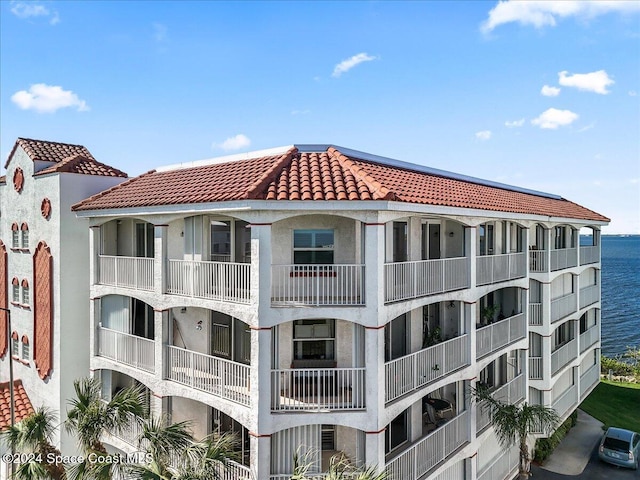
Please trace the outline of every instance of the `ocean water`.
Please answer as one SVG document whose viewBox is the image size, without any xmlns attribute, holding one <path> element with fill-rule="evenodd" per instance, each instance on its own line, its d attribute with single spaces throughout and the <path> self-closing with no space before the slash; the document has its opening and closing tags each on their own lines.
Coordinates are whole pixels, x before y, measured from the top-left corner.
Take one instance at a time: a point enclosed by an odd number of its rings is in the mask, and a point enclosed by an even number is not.
<svg viewBox="0 0 640 480">
<path fill-rule="evenodd" d="M 628 345 L 640 348 L 640 235 L 624 236 L 605 236 L 601 236 L 601 257 L 602 271 L 601 275 L 602 309 L 601 315 L 602 325 L 602 353 L 607 356 L 612 356 L 623 353 Z"/>
</svg>

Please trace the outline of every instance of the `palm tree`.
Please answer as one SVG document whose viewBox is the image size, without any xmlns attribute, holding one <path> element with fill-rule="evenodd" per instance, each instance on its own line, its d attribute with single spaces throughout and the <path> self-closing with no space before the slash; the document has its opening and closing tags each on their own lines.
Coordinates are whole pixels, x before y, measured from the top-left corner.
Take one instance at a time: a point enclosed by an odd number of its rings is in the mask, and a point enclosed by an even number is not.
<svg viewBox="0 0 640 480">
<path fill-rule="evenodd" d="M 331 457 L 328 471 L 323 474 L 323 480 L 387 480 L 389 477 L 386 471 L 379 472 L 376 466 L 368 466 L 354 467 L 342 453 Z M 294 467 L 290 480 L 309 480 L 315 477 L 315 474 L 309 473 L 313 464 L 312 455 L 313 452 L 308 451 L 300 457 L 299 453 L 295 453 L 293 463 Z"/>
<path fill-rule="evenodd" d="M 20 464 L 15 473 L 15 480 L 35 480 L 44 479 L 65 480 L 66 476 L 63 464 L 50 463 L 50 455 L 60 458 L 61 452 L 52 445 L 53 434 L 57 428 L 57 419 L 53 411 L 45 407 L 40 407 L 32 414 L 26 417 L 16 424 L 1 432 L 0 435 L 3 440 L 13 451 L 34 453 L 37 457 L 32 461 Z"/>
<path fill-rule="evenodd" d="M 84 453 L 85 462 L 74 465 L 68 472 L 70 478 L 80 480 L 93 480 L 110 479 L 113 475 L 114 466 L 120 466 L 118 462 L 112 461 L 101 439 L 104 434 L 119 434 L 133 422 L 147 414 L 141 388 L 135 387 L 126 388 L 116 393 L 109 402 L 103 401 L 101 397 L 101 384 L 97 379 L 86 378 L 74 381 L 76 398 L 69 401 L 71 408 L 67 413 L 67 419 L 65 423 L 66 430 L 77 437 L 80 446 Z M 102 460 L 88 462 L 87 458 L 92 454 Z"/>
<path fill-rule="evenodd" d="M 526 402 L 516 405 L 504 403 L 492 397 L 487 387 L 479 387 L 471 391 L 477 402 L 483 402 L 485 408 L 488 408 L 491 421 L 501 446 L 507 448 L 519 443 L 519 472 L 520 478 L 529 478 L 531 458 L 527 442 L 529 435 L 533 432 L 551 432 L 559 425 L 560 419 L 554 409 L 541 405 L 531 405 Z"/>
</svg>

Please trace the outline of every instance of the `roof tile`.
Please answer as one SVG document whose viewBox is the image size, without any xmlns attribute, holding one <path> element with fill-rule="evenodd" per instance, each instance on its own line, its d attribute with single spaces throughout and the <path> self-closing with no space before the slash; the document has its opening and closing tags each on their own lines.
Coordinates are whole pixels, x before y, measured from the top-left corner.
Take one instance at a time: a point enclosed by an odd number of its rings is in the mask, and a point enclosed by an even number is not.
<svg viewBox="0 0 640 480">
<path fill-rule="evenodd" d="M 14 410 L 16 423 L 28 416 L 34 413 L 34 409 L 28 396 L 22 384 L 22 380 L 14 380 Z M 7 382 L 0 383 L 0 432 L 11 425 L 10 396 L 10 384 L 7 380 Z"/>
</svg>

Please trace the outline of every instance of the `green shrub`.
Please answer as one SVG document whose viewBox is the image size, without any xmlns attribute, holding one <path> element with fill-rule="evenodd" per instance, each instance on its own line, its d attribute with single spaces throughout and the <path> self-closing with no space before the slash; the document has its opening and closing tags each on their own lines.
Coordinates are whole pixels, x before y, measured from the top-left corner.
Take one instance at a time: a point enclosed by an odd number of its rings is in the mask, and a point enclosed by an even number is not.
<svg viewBox="0 0 640 480">
<path fill-rule="evenodd" d="M 534 458 L 537 462 L 541 463 L 546 460 L 572 427 L 577 423 L 577 411 L 576 409 L 549 438 L 540 438 L 536 440 Z"/>
<path fill-rule="evenodd" d="M 611 370 L 613 375 L 620 376 L 630 376 L 638 373 L 638 368 L 628 363 L 615 359 L 603 356 L 601 356 L 601 373 L 606 374 Z"/>
</svg>

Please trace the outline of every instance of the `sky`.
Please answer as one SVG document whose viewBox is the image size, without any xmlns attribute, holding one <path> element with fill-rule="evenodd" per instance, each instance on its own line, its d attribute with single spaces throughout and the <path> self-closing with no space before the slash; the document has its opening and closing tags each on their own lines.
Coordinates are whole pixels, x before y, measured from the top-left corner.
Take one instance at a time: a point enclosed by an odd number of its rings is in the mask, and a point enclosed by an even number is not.
<svg viewBox="0 0 640 480">
<path fill-rule="evenodd" d="M 18 136 L 85 145 L 98 160 L 137 176 L 159 166 L 293 144 L 326 143 L 563 196 L 611 218 L 604 234 L 640 233 L 640 2 L 610 1 L 388 1 L 317 2 L 97 1 L 5 1 L 0 1 L 0 155 L 6 160 Z"/>
</svg>

